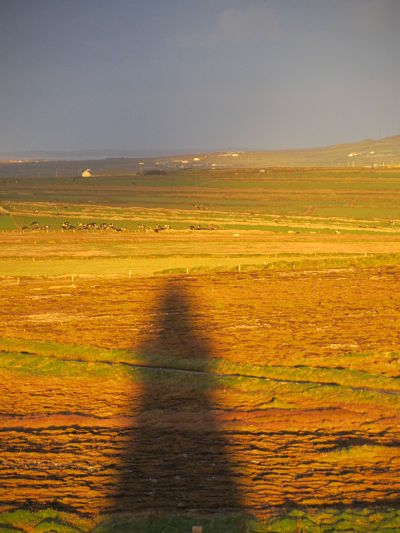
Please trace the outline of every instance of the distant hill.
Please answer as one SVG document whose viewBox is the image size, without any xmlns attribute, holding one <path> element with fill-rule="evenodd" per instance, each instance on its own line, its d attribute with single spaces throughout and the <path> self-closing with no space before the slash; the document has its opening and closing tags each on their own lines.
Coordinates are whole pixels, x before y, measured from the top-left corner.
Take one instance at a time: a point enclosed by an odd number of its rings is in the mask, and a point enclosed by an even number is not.
<svg viewBox="0 0 400 533">
<path fill-rule="evenodd" d="M 319 148 L 282 150 L 276 151 L 257 151 L 230 153 L 221 153 L 207 154 L 205 160 L 210 161 L 211 159 L 217 164 L 225 165 L 229 162 L 229 166 L 260 167 L 310 167 L 376 166 L 400 166 L 400 134 L 379 140 L 369 139 L 357 142 L 333 145 Z"/>
<path fill-rule="evenodd" d="M 140 157 L 109 157 L 100 159 L 92 154 L 91 158 L 78 157 L 71 161 L 72 153 L 52 152 L 53 156 L 58 155 L 59 159 L 46 160 L 43 156 L 44 152 L 30 153 L 29 158 L 20 154 L 13 159 L 0 156 L 0 177 L 19 177 L 80 176 L 83 170 L 89 167 L 94 175 L 143 173 L 150 174 L 153 169 L 158 175 L 163 171 L 185 168 L 253 168 L 276 167 L 360 167 L 400 166 L 400 135 L 377 140 L 369 139 L 358 142 L 339 144 L 320 148 L 265 151 L 230 151 L 203 153 L 163 154 Z"/>
<path fill-rule="evenodd" d="M 252 152 L 248 154 L 252 161 L 263 162 L 269 166 L 347 166 L 400 165 L 400 135 L 397 135 L 378 140 L 368 139 L 358 142 L 333 145 L 326 147 L 301 150 L 288 150 L 265 152 Z"/>
</svg>

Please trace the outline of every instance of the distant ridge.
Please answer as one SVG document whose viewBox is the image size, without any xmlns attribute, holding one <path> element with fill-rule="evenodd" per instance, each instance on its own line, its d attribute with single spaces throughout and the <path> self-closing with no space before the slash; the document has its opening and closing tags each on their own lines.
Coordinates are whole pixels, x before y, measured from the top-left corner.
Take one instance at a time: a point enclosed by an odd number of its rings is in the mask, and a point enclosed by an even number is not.
<svg viewBox="0 0 400 533">
<path fill-rule="evenodd" d="M 62 160 L 67 161 L 90 160 L 114 158 L 141 158 L 156 157 L 172 155 L 184 152 L 188 153 L 195 150 L 153 150 L 149 149 L 143 150 L 117 149 L 94 149 L 66 151 L 60 150 L 39 150 L 0 152 L 0 160 L 35 160 L 58 161 Z"/>
<path fill-rule="evenodd" d="M 95 175 L 141 173 L 152 169 L 169 170 L 184 168 L 248 168 L 281 167 L 400 167 L 400 134 L 379 139 L 367 139 L 357 142 L 337 144 L 318 148 L 257 151 L 180 152 L 169 151 L 166 153 L 133 155 L 135 151 L 113 150 L 94 150 L 74 152 L 28 152 L 0 155 L 0 176 L 22 177 L 27 176 L 35 177 L 40 176 L 80 176 L 83 169 L 90 168 Z"/>
</svg>

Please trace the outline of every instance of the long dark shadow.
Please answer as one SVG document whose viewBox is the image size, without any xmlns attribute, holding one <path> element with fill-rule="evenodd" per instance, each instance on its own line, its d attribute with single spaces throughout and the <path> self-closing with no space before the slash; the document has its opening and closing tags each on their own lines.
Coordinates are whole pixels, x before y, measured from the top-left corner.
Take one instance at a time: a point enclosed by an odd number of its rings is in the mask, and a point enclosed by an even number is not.
<svg viewBox="0 0 400 533">
<path fill-rule="evenodd" d="M 207 362 L 212 355 L 209 344 L 202 335 L 196 315 L 195 302 L 191 301 L 179 280 L 172 280 L 167 283 L 160 300 L 151 338 L 141 346 L 140 352 L 160 356 L 159 369 L 140 369 L 142 385 L 139 410 L 133 414 L 136 418 L 136 424 L 129 430 L 127 444 L 121 455 L 121 473 L 114 499 L 115 510 L 132 512 L 143 511 L 162 513 L 193 511 L 204 513 L 223 512 L 236 512 L 240 510 L 240 495 L 233 478 L 233 467 L 227 454 L 228 440 L 216 418 L 216 407 L 210 397 L 215 380 L 206 374 L 193 374 L 170 370 L 161 370 L 163 361 L 174 356 L 178 361 L 192 359 Z"/>
</svg>

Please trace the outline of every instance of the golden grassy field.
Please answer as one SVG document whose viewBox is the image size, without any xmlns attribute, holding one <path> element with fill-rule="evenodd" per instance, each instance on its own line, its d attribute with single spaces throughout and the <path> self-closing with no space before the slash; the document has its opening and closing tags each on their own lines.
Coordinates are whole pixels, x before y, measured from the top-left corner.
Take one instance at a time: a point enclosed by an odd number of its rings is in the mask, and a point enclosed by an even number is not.
<svg viewBox="0 0 400 533">
<path fill-rule="evenodd" d="M 178 510 L 228 511 L 238 508 L 260 518 L 278 507 L 397 503 L 400 460 L 398 448 L 398 415 L 400 387 L 398 381 L 399 321 L 398 268 L 327 271 L 228 273 L 209 275 L 142 278 L 127 280 L 78 280 L 75 284 L 29 279 L 11 287 L 3 283 L 0 288 L 5 305 L 1 310 L 1 394 L 3 399 L 2 480 L 6 491 L 0 499 L 4 507 L 21 506 L 28 502 L 94 514 L 126 509 L 140 512 L 150 507 L 161 512 Z M 233 495 L 225 493 L 228 481 Z"/>
<path fill-rule="evenodd" d="M 206 232 L 175 228 L 161 233 L 133 231 L 119 232 L 23 231 L 14 228 L 0 232 L 0 393 L 2 399 L 0 417 L 0 530 L 46 531 L 45 526 L 57 531 L 162 531 L 168 516 L 182 515 L 182 520 L 164 531 L 186 531 L 190 517 L 210 517 L 204 531 L 366 531 L 399 530 L 399 410 L 400 294 L 398 290 L 400 232 L 383 217 L 366 231 L 350 219 L 321 220 L 310 215 L 301 220 L 298 230 L 281 230 L 279 218 L 275 230 L 224 228 Z M 139 522 L 150 511 L 154 526 L 114 523 L 112 517 L 126 513 Z M 22 213 L 26 206 L 17 202 L 13 210 Z M 166 209 L 170 219 L 180 213 Z M 232 221 L 246 215 L 228 214 Z M 232 522 L 214 522 L 233 516 Z"/>
</svg>

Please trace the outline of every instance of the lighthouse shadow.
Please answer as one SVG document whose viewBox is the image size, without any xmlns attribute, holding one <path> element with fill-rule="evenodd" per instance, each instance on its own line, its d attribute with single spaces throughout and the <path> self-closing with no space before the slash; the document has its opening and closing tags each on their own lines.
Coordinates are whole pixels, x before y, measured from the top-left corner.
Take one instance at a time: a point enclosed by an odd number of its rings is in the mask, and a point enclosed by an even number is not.
<svg viewBox="0 0 400 533">
<path fill-rule="evenodd" d="M 234 481 L 233 468 L 229 458 L 229 441 L 216 416 L 217 410 L 211 397 L 212 391 L 216 385 L 215 378 L 208 371 L 208 362 L 212 356 L 209 344 L 201 333 L 204 329 L 204 319 L 200 325 L 198 312 L 189 297 L 182 282 L 174 280 L 168 282 L 161 295 L 149 340 L 142 345 L 139 352 L 146 355 L 157 356 L 157 368 L 142 368 L 138 370 L 141 384 L 140 397 L 134 413 L 135 425 L 127 432 L 127 443 L 121 453 L 121 472 L 114 498 L 115 511 L 148 512 L 159 514 L 188 512 L 205 513 L 239 512 L 240 508 L 240 497 Z M 194 363 L 197 370 L 188 370 Z"/>
</svg>

